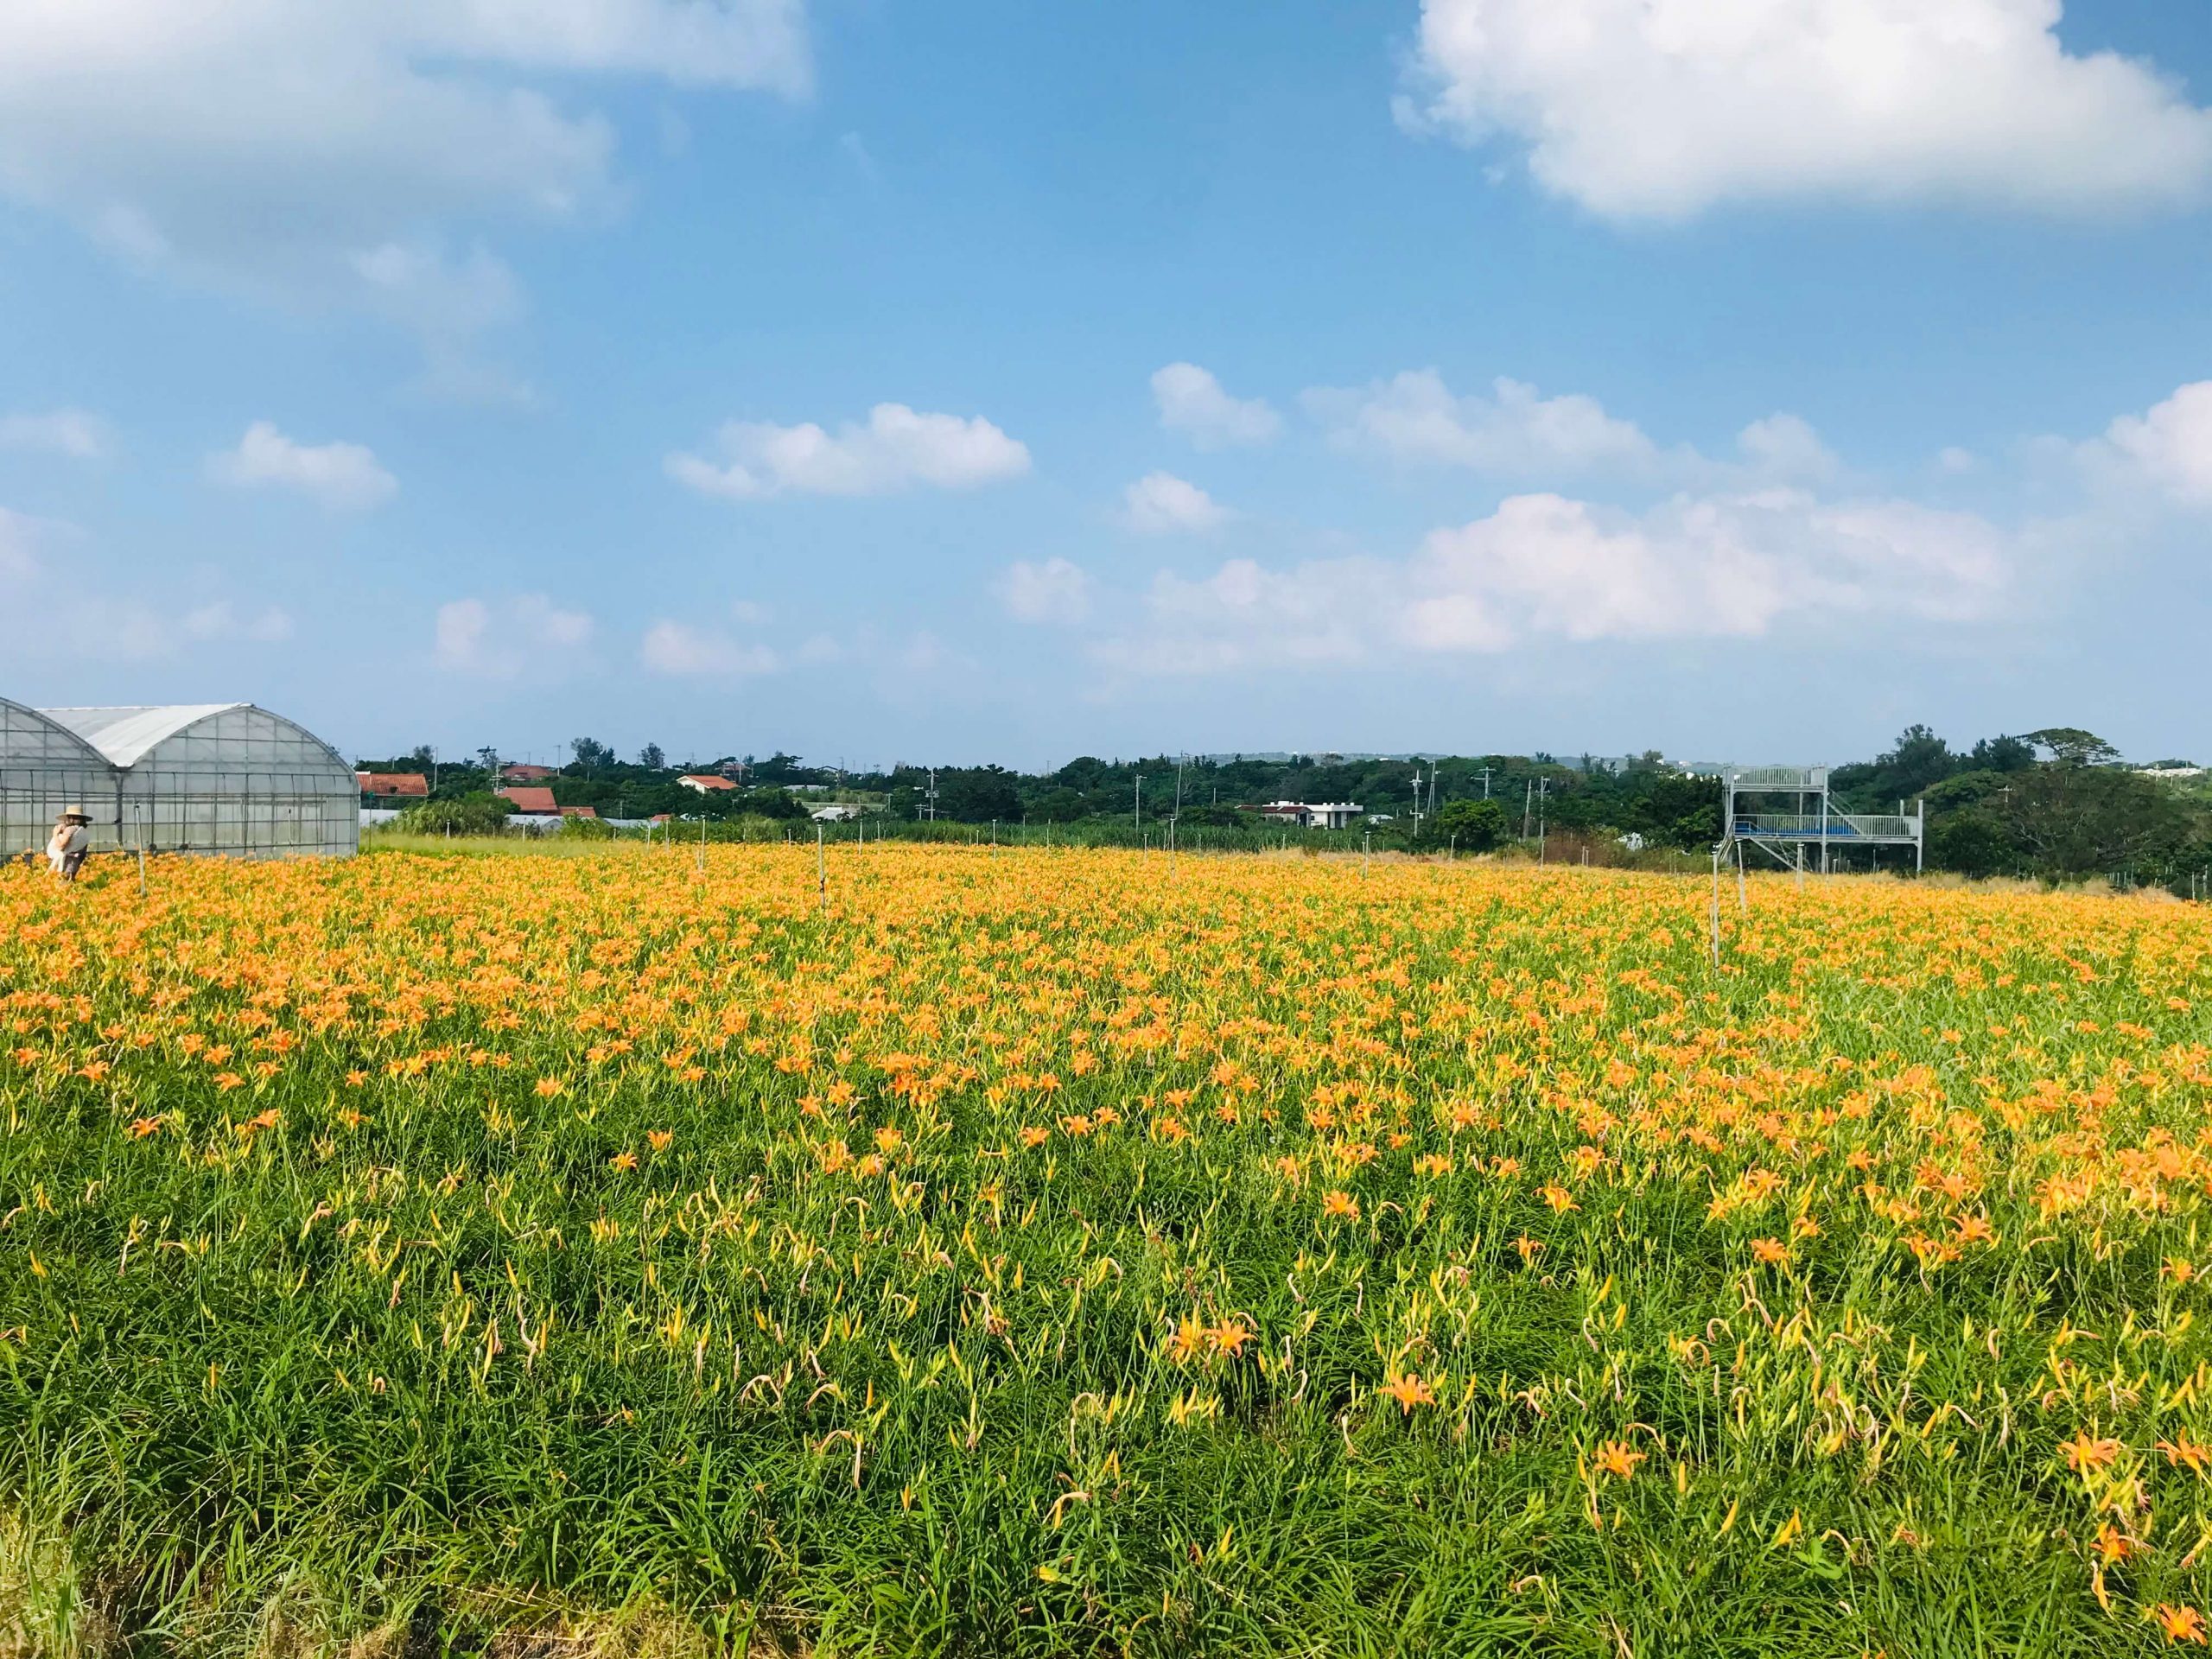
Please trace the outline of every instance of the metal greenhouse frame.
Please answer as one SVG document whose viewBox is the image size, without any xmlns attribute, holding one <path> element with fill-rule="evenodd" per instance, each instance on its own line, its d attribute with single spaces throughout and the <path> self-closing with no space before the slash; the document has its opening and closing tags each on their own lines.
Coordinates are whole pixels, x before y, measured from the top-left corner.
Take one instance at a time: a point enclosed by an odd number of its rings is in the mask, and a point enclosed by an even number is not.
<svg viewBox="0 0 2212 1659">
<path fill-rule="evenodd" d="M 353 855 L 359 848 L 359 786 L 353 769 L 325 742 L 285 717 L 246 703 L 152 707 L 34 709 L 0 698 L 0 855 L 41 849 L 58 813 L 67 805 L 80 804 L 92 818 L 92 850 L 193 853 L 249 857 Z"/>
</svg>

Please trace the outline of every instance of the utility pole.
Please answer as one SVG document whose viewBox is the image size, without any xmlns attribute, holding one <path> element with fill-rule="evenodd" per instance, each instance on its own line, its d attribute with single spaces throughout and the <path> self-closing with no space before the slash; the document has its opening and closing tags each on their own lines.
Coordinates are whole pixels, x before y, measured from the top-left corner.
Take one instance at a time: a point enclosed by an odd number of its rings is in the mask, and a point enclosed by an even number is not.
<svg viewBox="0 0 2212 1659">
<path fill-rule="evenodd" d="M 1524 784 L 1524 807 L 1522 840 L 1524 843 L 1530 836 L 1534 791 L 1534 783 L 1531 779 Z"/>
<path fill-rule="evenodd" d="M 1491 799 L 1491 779 L 1492 768 L 1487 766 L 1479 769 L 1483 782 L 1484 792 L 1483 799 Z"/>
<path fill-rule="evenodd" d="M 1141 814 L 1141 792 L 1142 773 L 1135 774 L 1135 804 L 1133 824 L 1141 831 L 1142 822 Z"/>
</svg>

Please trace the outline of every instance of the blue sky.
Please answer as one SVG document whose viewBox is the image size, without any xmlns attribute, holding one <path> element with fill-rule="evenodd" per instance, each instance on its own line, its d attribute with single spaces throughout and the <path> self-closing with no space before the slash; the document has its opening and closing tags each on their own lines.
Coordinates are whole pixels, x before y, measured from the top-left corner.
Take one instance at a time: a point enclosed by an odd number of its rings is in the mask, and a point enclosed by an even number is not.
<svg viewBox="0 0 2212 1659">
<path fill-rule="evenodd" d="M 250 700 L 292 714 L 355 753 L 433 743 L 545 755 L 575 734 L 704 754 L 787 748 L 822 760 L 996 759 L 1026 766 L 1143 749 L 1548 749 L 1815 760 L 1866 754 L 1916 718 L 1955 736 L 2086 723 L 2141 760 L 2211 753 L 2197 693 L 2212 518 L 2212 20 L 2200 7 L 2024 0 L 1440 0 L 1034 5 L 887 0 L 226 0 L 182 18 L 161 0 L 35 0 L 0 17 L 0 694 L 34 702 Z"/>
</svg>

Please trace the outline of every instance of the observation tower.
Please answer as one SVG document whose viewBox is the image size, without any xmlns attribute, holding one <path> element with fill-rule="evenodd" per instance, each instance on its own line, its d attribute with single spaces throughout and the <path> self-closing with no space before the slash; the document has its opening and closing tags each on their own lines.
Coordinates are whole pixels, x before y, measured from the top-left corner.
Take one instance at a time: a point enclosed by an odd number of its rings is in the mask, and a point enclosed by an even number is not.
<svg viewBox="0 0 2212 1659">
<path fill-rule="evenodd" d="M 1818 849 L 1818 870 L 1830 870 L 1832 849 L 1845 848 L 1910 847 L 1917 872 L 1924 859 L 1924 806 L 1918 804 L 1909 816 L 1902 801 L 1896 815 L 1845 814 L 1835 810 L 1830 796 L 1828 767 L 1733 767 L 1722 773 L 1725 793 L 1721 854 L 1732 843 L 1764 851 L 1783 868 L 1803 870 L 1807 849 Z"/>
</svg>

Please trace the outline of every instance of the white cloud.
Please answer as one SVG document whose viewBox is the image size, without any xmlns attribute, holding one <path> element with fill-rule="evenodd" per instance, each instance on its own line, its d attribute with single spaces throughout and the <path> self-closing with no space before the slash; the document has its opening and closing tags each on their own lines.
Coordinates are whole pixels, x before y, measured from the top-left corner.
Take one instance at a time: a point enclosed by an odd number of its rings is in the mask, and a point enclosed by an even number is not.
<svg viewBox="0 0 2212 1659">
<path fill-rule="evenodd" d="M 777 653 L 767 646 L 738 642 L 719 629 L 663 619 L 650 626 L 641 641 L 640 661 L 652 672 L 678 677 L 734 677 L 772 674 L 782 666 Z"/>
<path fill-rule="evenodd" d="M 1279 571 L 1243 557 L 1226 562 L 1213 575 L 1194 582 L 1165 571 L 1156 576 L 1145 599 L 1149 630 L 1138 639 L 1109 642 L 1097 654 L 1103 661 L 1151 672 L 1207 673 L 1271 665 L 1341 665 L 1357 662 L 1367 654 L 1375 610 L 1374 571 L 1365 560 L 1319 561 Z"/>
<path fill-rule="evenodd" d="M 1681 219 L 1725 201 L 1821 195 L 1878 200 L 1970 200 L 2043 211 L 2092 213 L 2191 201 L 2212 176 L 2212 118 L 2151 66 L 2108 53 L 2070 55 L 2057 39 L 2060 0 L 1424 0 L 1419 47 L 1420 96 L 1400 100 L 1401 122 L 1478 142 L 1501 136 L 1526 144 L 1530 171 L 1543 188 L 1610 219 Z"/>
<path fill-rule="evenodd" d="M 1147 534 L 1202 531 L 1217 527 L 1231 516 L 1201 488 L 1166 472 L 1154 472 L 1130 484 L 1124 492 L 1124 518 L 1132 528 Z"/>
<path fill-rule="evenodd" d="M 1843 471 L 1840 461 L 1808 423 L 1793 414 L 1779 413 L 1751 423 L 1738 435 L 1737 444 L 1745 467 L 1755 476 L 1816 482 L 1834 479 Z"/>
<path fill-rule="evenodd" d="M 188 603 L 173 596 L 140 592 L 129 575 L 99 568 L 80 556 L 69 556 L 49 566 L 41 556 L 50 547 L 84 543 L 84 533 L 73 525 L 0 509 L 0 659 L 80 664 L 88 660 L 162 661 L 174 659 L 188 646 L 278 644 L 292 636 L 293 619 L 273 604 L 250 612 L 226 597 Z"/>
<path fill-rule="evenodd" d="M 293 620 L 283 609 L 269 606 L 250 614 L 242 613 L 229 600 L 217 600 L 188 610 L 178 623 L 185 638 L 195 640 L 238 639 L 257 643 L 276 643 L 289 639 L 293 632 Z"/>
<path fill-rule="evenodd" d="M 1430 535 L 1409 569 L 1405 623 L 1412 643 L 1431 649 L 1497 648 L 1522 634 L 1554 635 L 1572 640 L 1759 636 L 1792 615 L 1869 614 L 1961 622 L 1989 617 L 2003 601 L 2011 562 L 2005 537 L 1983 519 L 1898 500 L 1827 503 L 1802 491 L 1778 489 L 1746 494 L 1675 498 L 1643 514 L 1628 514 L 1548 493 L 1510 498 L 1490 517 Z"/>
<path fill-rule="evenodd" d="M 1612 416 L 1597 398 L 1579 393 L 1545 397 L 1532 385 L 1500 376 L 1488 395 L 1455 395 L 1435 369 L 1406 371 L 1363 388 L 1314 388 L 1302 394 L 1301 404 L 1338 447 L 1404 464 L 1424 463 L 1464 467 L 1491 475 L 1523 480 L 1562 479 L 1599 474 L 1639 481 L 1705 486 L 1780 480 L 1821 481 L 1837 475 L 1840 465 L 1808 422 L 1783 412 L 1753 422 L 1737 435 L 1737 460 L 1710 460 L 1686 443 L 1662 448 L 1634 422 Z"/>
<path fill-rule="evenodd" d="M 658 80 L 680 86 L 806 94 L 810 77 L 803 0 L 238 0 L 181 7 L 168 0 L 32 0 L 0 8 L 0 197 L 62 217 L 130 257 L 176 267 L 252 289 L 376 306 L 392 305 L 386 249 L 485 221 L 578 222 L 617 205 L 612 124 L 574 103 L 588 78 Z M 452 321 L 496 300 L 495 260 L 472 252 L 440 276 L 416 269 L 411 284 L 449 290 L 422 302 Z"/>
<path fill-rule="evenodd" d="M 896 666 L 909 673 L 927 675 L 973 666 L 969 658 L 950 647 L 932 632 L 918 629 L 897 647 L 893 660 Z"/>
<path fill-rule="evenodd" d="M 2102 438 L 2081 447 L 2081 457 L 2094 473 L 2113 477 L 2124 483 L 2148 483 L 2178 502 L 2192 505 L 2212 505 L 2212 380 L 2185 385 L 2141 416 L 2124 415 L 2113 422 Z"/>
<path fill-rule="evenodd" d="M 836 146 L 868 184 L 874 185 L 880 183 L 880 174 L 876 162 L 861 134 L 856 131 L 847 131 L 840 136 Z"/>
<path fill-rule="evenodd" d="M 1262 444 L 1272 440 L 1281 429 L 1281 417 L 1264 399 L 1238 399 L 1227 393 L 1213 373 L 1187 361 L 1164 365 L 1151 376 L 1151 385 L 1162 427 L 1185 434 L 1201 448 Z"/>
<path fill-rule="evenodd" d="M 1493 653 L 1543 639 L 1574 642 L 1758 638 L 1789 624 L 1867 619 L 1971 623 L 2002 615 L 2019 554 L 2018 542 L 1981 518 L 1894 499 L 1827 501 L 1802 490 L 1775 488 L 1745 493 L 1679 496 L 1636 514 L 1548 493 L 1516 496 L 1470 524 L 1433 531 L 1410 559 L 1323 559 L 1278 570 L 1238 558 L 1199 582 L 1162 572 L 1146 595 L 1147 628 L 1139 636 L 1100 641 L 1093 657 L 1113 668 L 1153 672 L 1212 673 L 1277 664 L 1347 665 L 1395 659 L 1408 650 L 1443 654 Z"/>
<path fill-rule="evenodd" d="M 35 549 L 42 531 L 48 528 L 41 520 L 0 507 L 0 582 L 28 584 L 40 575 L 41 566 Z"/>
<path fill-rule="evenodd" d="M 440 666 L 454 672 L 495 679 L 515 678 L 527 672 L 554 678 L 574 665 L 574 657 L 590 642 L 596 625 L 588 613 L 562 609 L 543 594 L 527 594 L 493 606 L 474 596 L 449 601 L 438 608 L 434 625 L 434 657 Z"/>
<path fill-rule="evenodd" d="M 1093 582 L 1084 569 L 1065 557 L 1055 556 L 1040 563 L 1017 561 L 1004 572 L 994 587 L 1005 612 L 1020 621 L 1039 624 L 1075 624 L 1085 619 L 1090 611 Z"/>
<path fill-rule="evenodd" d="M 1611 416 L 1595 398 L 1576 394 L 1544 398 L 1533 385 L 1501 377 L 1494 382 L 1492 396 L 1455 396 L 1433 368 L 1405 372 L 1363 389 L 1315 389 L 1304 394 L 1303 403 L 1340 447 L 1373 451 L 1396 461 L 1438 462 L 1509 475 L 1580 473 L 1599 469 L 1645 471 L 1657 465 L 1659 448 L 1635 423 Z"/>
<path fill-rule="evenodd" d="M 278 487 L 299 491 L 332 510 L 363 510 L 382 505 L 397 493 L 397 480 L 378 463 L 371 448 L 346 441 L 311 446 L 296 442 L 267 421 L 251 423 L 236 448 L 210 457 L 209 471 L 217 480 L 238 487 Z"/>
<path fill-rule="evenodd" d="M 715 436 L 716 460 L 683 452 L 668 456 L 664 467 L 671 477 L 702 493 L 737 499 L 761 499 L 787 493 L 852 496 L 886 493 L 921 485 L 946 489 L 968 489 L 1020 476 L 1031 468 L 1028 448 L 985 418 L 917 411 L 899 404 L 880 404 L 871 410 L 866 424 L 846 423 L 833 435 L 812 422 L 793 426 L 736 422 L 726 424 Z"/>
<path fill-rule="evenodd" d="M 0 416 L 0 449 L 19 449 L 49 453 L 77 459 L 97 459 L 106 453 L 109 441 L 105 425 L 98 417 L 78 410 L 66 409 L 36 414 L 24 413 Z"/>
</svg>

